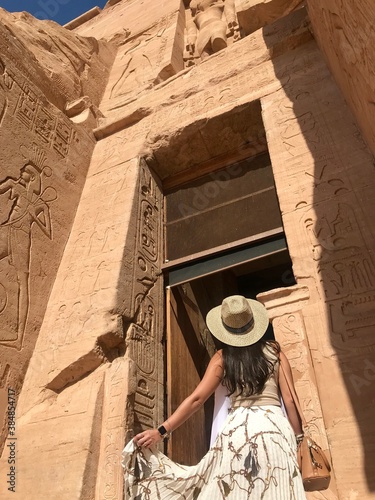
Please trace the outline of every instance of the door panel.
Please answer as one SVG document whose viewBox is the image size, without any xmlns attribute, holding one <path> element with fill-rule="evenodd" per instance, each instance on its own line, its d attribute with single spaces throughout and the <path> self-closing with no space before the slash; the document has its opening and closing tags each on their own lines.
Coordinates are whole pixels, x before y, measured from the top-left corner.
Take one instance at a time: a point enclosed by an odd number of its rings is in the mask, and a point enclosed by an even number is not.
<svg viewBox="0 0 375 500">
<path fill-rule="evenodd" d="M 205 325 L 205 316 L 211 308 L 221 303 L 224 297 L 237 292 L 235 277 L 231 272 L 223 272 L 218 274 L 167 289 L 167 411 L 169 416 L 187 396 L 191 394 L 198 384 L 203 376 L 210 359 L 215 351 L 214 342 Z M 188 465 L 196 464 L 202 458 L 209 448 L 214 401 L 212 396 L 204 406 L 177 430 L 173 432 L 167 447 L 168 455 L 176 462 Z"/>
<path fill-rule="evenodd" d="M 174 289 L 167 289 L 167 409 L 168 415 L 174 412 L 179 405 L 195 388 L 201 380 L 202 357 L 203 349 L 198 337 L 196 327 L 197 311 L 185 303 L 179 290 L 176 286 Z M 189 465 L 195 464 L 203 457 L 207 450 L 207 440 L 205 422 L 205 410 L 203 407 L 173 433 L 168 443 L 168 456 L 178 463 Z"/>
</svg>

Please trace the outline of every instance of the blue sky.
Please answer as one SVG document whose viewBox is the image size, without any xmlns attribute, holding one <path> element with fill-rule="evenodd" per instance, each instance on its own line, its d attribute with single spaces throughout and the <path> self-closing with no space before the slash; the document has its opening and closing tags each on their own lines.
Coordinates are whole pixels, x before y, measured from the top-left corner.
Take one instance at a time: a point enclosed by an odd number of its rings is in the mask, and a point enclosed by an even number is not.
<svg viewBox="0 0 375 500">
<path fill-rule="evenodd" d="M 63 25 L 78 16 L 96 6 L 103 8 L 107 1 L 108 0 L 0 0 L 0 6 L 10 12 L 15 12 L 26 11 L 40 19 L 49 19 L 57 22 Z"/>
</svg>

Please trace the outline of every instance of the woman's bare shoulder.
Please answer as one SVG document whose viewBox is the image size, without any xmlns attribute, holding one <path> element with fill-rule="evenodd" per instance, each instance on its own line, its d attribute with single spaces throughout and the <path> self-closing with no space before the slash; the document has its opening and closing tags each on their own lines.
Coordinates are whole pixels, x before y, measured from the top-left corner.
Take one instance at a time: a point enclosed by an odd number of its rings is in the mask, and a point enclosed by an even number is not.
<svg viewBox="0 0 375 500">
<path fill-rule="evenodd" d="M 222 348 L 215 353 L 211 359 L 212 362 L 219 363 L 221 364 L 223 360 Z"/>
<path fill-rule="evenodd" d="M 223 364 L 223 362 L 222 351 L 220 350 L 216 352 L 212 357 L 209 364 L 212 368 L 217 369 L 221 372 L 223 371 L 224 362 Z"/>
<path fill-rule="evenodd" d="M 281 351 L 281 349 L 279 343 L 275 341 L 271 340 L 272 341 L 267 341 L 265 345 L 265 352 L 269 354 L 267 355 L 275 359 L 280 359 Z"/>
</svg>

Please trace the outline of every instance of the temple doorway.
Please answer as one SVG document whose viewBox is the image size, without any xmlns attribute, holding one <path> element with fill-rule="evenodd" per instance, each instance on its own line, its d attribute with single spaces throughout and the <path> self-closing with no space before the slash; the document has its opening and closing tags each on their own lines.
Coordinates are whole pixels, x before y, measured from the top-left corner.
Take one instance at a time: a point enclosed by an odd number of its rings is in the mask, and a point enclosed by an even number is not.
<svg viewBox="0 0 375 500">
<path fill-rule="evenodd" d="M 219 305 L 227 295 L 240 294 L 253 299 L 259 292 L 295 284 L 290 258 L 286 246 L 282 247 L 282 238 L 272 238 L 252 246 L 253 254 L 256 248 L 259 252 L 265 251 L 265 244 L 270 252 L 230 266 L 230 262 L 237 260 L 234 252 L 229 252 L 222 260 L 223 268 L 210 273 L 211 259 L 195 268 L 196 275 L 194 276 L 194 266 L 188 270 L 183 267 L 170 271 L 167 277 L 169 284 L 166 289 L 167 334 L 166 339 L 166 414 L 171 414 L 178 406 L 194 389 L 201 379 L 209 361 L 216 349 L 213 339 L 205 325 L 206 314 L 212 307 Z M 213 395 L 200 410 L 172 434 L 167 446 L 167 453 L 176 462 L 188 465 L 196 464 L 209 449 L 214 403 Z M 266 334 L 270 338 L 274 338 L 271 324 Z M 186 273 L 190 273 L 190 279 L 184 282 L 180 281 Z M 208 274 L 203 273 L 206 267 Z M 251 245 L 247 249 L 250 254 Z"/>
<path fill-rule="evenodd" d="M 166 415 L 170 415 L 198 384 L 215 349 L 213 340 L 205 325 L 206 314 L 213 307 L 219 305 L 226 296 L 240 294 L 253 299 L 258 293 L 295 284 L 290 257 L 288 252 L 269 154 L 264 144 L 259 154 L 246 156 L 243 151 L 239 151 L 230 159 L 226 158 L 224 162 L 209 161 L 200 165 L 191 172 L 184 172 L 164 182 L 165 260 L 163 269 L 166 285 Z M 212 397 L 194 416 L 173 433 L 167 445 L 168 455 L 176 462 L 188 465 L 197 463 L 209 448 L 214 401 Z M 258 135 L 262 136 L 260 108 L 256 103 L 252 107 Z"/>
</svg>

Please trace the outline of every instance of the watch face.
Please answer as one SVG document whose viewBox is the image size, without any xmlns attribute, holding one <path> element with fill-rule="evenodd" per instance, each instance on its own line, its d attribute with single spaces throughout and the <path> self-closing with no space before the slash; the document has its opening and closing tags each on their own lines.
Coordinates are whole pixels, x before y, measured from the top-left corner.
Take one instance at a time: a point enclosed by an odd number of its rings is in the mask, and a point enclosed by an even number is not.
<svg viewBox="0 0 375 500">
<path fill-rule="evenodd" d="M 167 431 L 164 426 L 160 426 L 159 428 L 158 426 L 158 431 L 162 437 L 163 436 L 168 433 L 167 432 Z"/>
</svg>

